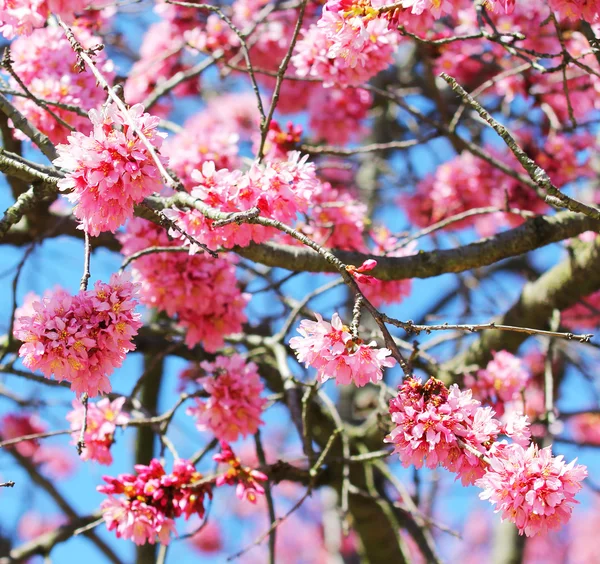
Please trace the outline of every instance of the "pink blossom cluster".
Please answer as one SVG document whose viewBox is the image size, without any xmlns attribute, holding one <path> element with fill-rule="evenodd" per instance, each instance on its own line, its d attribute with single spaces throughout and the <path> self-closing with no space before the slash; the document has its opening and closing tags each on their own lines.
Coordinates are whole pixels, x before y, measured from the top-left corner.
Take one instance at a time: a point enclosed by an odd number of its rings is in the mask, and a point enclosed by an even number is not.
<svg viewBox="0 0 600 564">
<path fill-rule="evenodd" d="M 17 35 L 30 35 L 34 29 L 43 27 L 50 13 L 54 13 L 69 22 L 73 21 L 74 15 L 81 12 L 92 3 L 97 6 L 101 3 L 88 0 L 0 0 L 0 31 L 6 38 L 10 39 Z"/>
<path fill-rule="evenodd" d="M 214 362 L 203 361 L 200 365 L 204 375 L 196 381 L 207 394 L 208 398 L 196 398 L 194 406 L 185 412 L 195 418 L 199 431 L 211 431 L 219 441 L 231 442 L 236 441 L 240 436 L 255 434 L 262 423 L 261 416 L 267 400 L 261 396 L 264 387 L 260 379 L 256 364 L 251 362 L 247 363 L 241 355 L 235 354 L 229 357 L 218 355 Z"/>
<path fill-rule="evenodd" d="M 122 474 L 115 478 L 108 476 L 102 477 L 106 484 L 97 487 L 98 491 L 109 497 L 101 503 L 102 514 L 108 530 L 116 530 L 117 538 L 131 539 L 136 545 L 160 543 L 164 545 L 169 545 L 171 532 L 175 532 L 174 519 L 183 515 L 187 521 L 192 515 L 204 516 L 204 495 L 212 497 L 211 484 L 202 480 L 202 476 L 187 460 L 175 459 L 172 472 L 167 474 L 162 464 L 154 458 L 149 465 L 134 465 L 136 474 Z"/>
<path fill-rule="evenodd" d="M 218 487 L 225 485 L 236 485 L 236 494 L 239 499 L 249 501 L 254 504 L 260 495 L 264 495 L 265 491 L 261 483 L 267 481 L 268 477 L 264 473 L 249 467 L 243 466 L 240 460 L 233 452 L 230 446 L 227 442 L 221 442 L 221 452 L 213 456 L 213 460 L 229 466 L 227 471 L 217 477 L 215 484 Z"/>
<path fill-rule="evenodd" d="M 400 204 L 404 206 L 412 222 L 420 226 L 425 226 L 474 208 L 490 206 L 500 208 L 510 207 L 541 213 L 548 207 L 531 188 L 506 175 L 490 164 L 465 151 L 453 159 L 439 166 L 433 174 L 423 179 L 418 185 L 415 194 L 400 199 Z M 567 137 L 561 134 L 548 136 L 543 147 L 538 147 L 523 136 L 523 145 L 528 154 L 546 170 L 556 186 L 560 188 L 577 179 L 589 177 L 592 173 L 589 159 L 581 160 L 579 153 L 581 149 L 589 145 L 589 135 Z M 495 214 L 479 216 L 475 221 L 476 228 L 483 235 L 489 235 L 505 224 L 516 225 L 524 220 L 519 216 L 499 212 Z M 519 165 L 507 148 L 500 152 L 491 146 L 485 149 L 497 159 L 514 169 Z M 453 224 L 452 228 L 461 228 L 471 224 L 473 220 L 464 220 Z"/>
<path fill-rule="evenodd" d="M 35 510 L 29 510 L 20 517 L 17 527 L 17 533 L 20 538 L 25 541 L 32 540 L 40 536 L 53 531 L 67 522 L 66 516 L 59 514 L 52 514 L 42 513 Z"/>
<path fill-rule="evenodd" d="M 59 156 L 53 164 L 66 168 L 68 175 L 58 183 L 59 188 L 68 193 L 67 198 L 75 204 L 74 215 L 82 221 L 83 227 L 89 234 L 95 236 L 104 231 L 115 232 L 125 221 L 133 216 L 134 205 L 162 187 L 161 176 L 155 161 L 135 130 L 141 132 L 156 150 L 160 149 L 163 139 L 167 135 L 156 131 L 160 119 L 144 112 L 140 104 L 130 107 L 126 114 L 113 105 L 101 111 L 91 110 L 89 116 L 94 128 L 89 136 L 76 132 L 69 136 L 68 143 L 57 147 Z M 158 156 L 163 164 L 167 161 Z"/>
<path fill-rule="evenodd" d="M 473 399 L 471 390 L 461 391 L 455 383 L 449 389 L 439 380 L 431 378 L 424 384 L 419 380 L 409 376 L 399 388 L 398 396 L 390 401 L 390 414 L 395 427 L 384 441 L 393 444 L 403 466 L 421 468 L 424 464 L 429 468 L 441 466 L 457 474 L 464 485 L 471 484 L 484 475 L 486 468 L 484 457 L 493 456 L 498 447 L 496 441 L 502 432 L 518 443 L 528 445 L 530 436 L 529 425 L 526 416 L 515 416 L 508 425 L 502 425 L 495 417 L 491 407 L 482 407 L 479 401 Z"/>
<path fill-rule="evenodd" d="M 53 375 L 59 381 L 65 380 L 71 383 L 71 388 L 79 395 L 86 393 L 91 396 L 110 392 L 111 386 L 108 377 L 114 369 L 120 367 L 127 353 L 136 347 L 131 341 L 141 326 L 140 315 L 134 312 L 138 285 L 131 282 L 127 275 L 113 274 L 108 284 L 98 281 L 92 290 L 82 291 L 73 296 L 61 288 L 48 293 L 16 313 L 13 335 L 24 344 L 18 349 L 24 365 L 33 370 L 40 370 L 48 379 Z"/>
<path fill-rule="evenodd" d="M 314 88 L 308 102 L 307 109 L 309 116 L 309 123 L 315 140 L 322 140 L 330 144 L 343 145 L 351 141 L 358 141 L 366 130 L 362 122 L 367 117 L 367 113 L 372 104 L 372 96 L 369 91 L 359 88 L 319 88 Z"/>
<path fill-rule="evenodd" d="M 93 460 L 104 465 L 112 465 L 113 459 L 110 450 L 114 440 L 114 435 L 118 426 L 126 425 L 130 418 L 123 410 L 126 398 L 121 397 L 111 401 L 106 397 L 96 403 L 89 402 L 88 406 L 86 430 L 84 436 L 85 446 L 80 456 L 84 460 Z M 70 422 L 73 433 L 74 445 L 78 442 L 80 435 L 80 430 L 84 422 L 85 414 L 84 407 L 79 401 L 73 400 L 73 410 L 67 414 L 66 418 Z"/>
<path fill-rule="evenodd" d="M 298 224 L 297 229 L 319 243 L 331 248 L 359 251 L 366 251 L 367 248 L 363 240 L 363 234 L 367 220 L 367 206 L 357 198 L 350 191 L 333 187 L 330 182 L 322 182 L 311 198 L 307 222 Z"/>
<path fill-rule="evenodd" d="M 219 524 L 213 520 L 209 520 L 203 524 L 201 530 L 192 535 L 189 541 L 193 548 L 205 554 L 212 554 L 221 551 L 223 547 L 223 536 Z"/>
<path fill-rule="evenodd" d="M 274 161 L 261 164 L 255 162 L 245 174 L 238 170 L 232 171 L 225 169 L 217 170 L 213 162 L 205 162 L 202 167 L 202 171 L 192 171 L 192 177 L 197 185 L 190 193 L 211 208 L 223 212 L 239 212 L 257 208 L 262 216 L 275 219 L 286 223 L 295 220 L 297 214 L 307 210 L 310 199 L 314 192 L 319 189 L 320 183 L 316 175 L 314 163 L 308 163 L 308 155 L 301 156 L 299 152 L 290 152 L 286 161 Z M 220 247 L 247 246 L 253 241 L 258 243 L 267 240 L 273 236 L 275 230 L 257 225 L 233 222 L 221 227 L 213 227 L 213 220 L 208 219 L 198 210 L 183 211 L 173 208 L 164 213 L 187 233 L 213 250 Z M 182 239 L 184 244 L 190 243 L 179 231 L 171 230 L 169 235 Z M 192 252 L 197 250 L 193 244 L 189 247 Z"/>
<path fill-rule="evenodd" d="M 180 26 L 176 23 L 167 20 L 163 20 L 149 26 L 139 51 L 139 58 L 132 67 L 124 87 L 125 100 L 130 104 L 137 104 L 143 102 L 149 94 L 176 73 L 187 70 L 189 65 L 183 63 L 182 56 L 185 45 Z M 187 80 L 178 85 L 173 91 L 173 95 L 180 96 L 198 94 L 199 81 Z M 163 117 L 167 115 L 171 108 L 169 101 L 162 100 L 152 109 L 155 114 Z"/>
<path fill-rule="evenodd" d="M 600 413 L 588 412 L 590 413 L 581 413 L 569 418 L 569 425 L 572 431 L 572 435 L 577 442 L 600 445 Z"/>
<path fill-rule="evenodd" d="M 191 256 L 184 252 L 161 252 L 140 257 L 133 264 L 133 275 L 140 285 L 140 301 L 147 306 L 154 307 L 177 320 L 178 325 L 185 330 L 185 343 L 191 348 L 200 342 L 207 351 L 213 352 L 223 345 L 225 335 L 241 332 L 246 316 L 244 311 L 250 295 L 242 293 L 237 283 L 235 261 L 232 257 L 214 259 L 202 253 Z M 163 229 L 144 219 L 136 218 L 127 224 L 126 232 L 117 234 L 122 246 L 122 253 L 127 256 L 150 247 L 177 247 L 179 242 L 171 240 Z"/>
<path fill-rule="evenodd" d="M 359 86 L 389 66 L 392 61 L 392 56 L 399 42 L 399 35 L 391 26 L 385 13 L 381 13 L 369 0 L 329 0 L 324 6 L 322 15 L 318 22 L 307 29 L 296 45 L 295 54 L 292 58 L 298 76 L 322 79 L 324 86 Z"/>
<path fill-rule="evenodd" d="M 169 159 L 169 166 L 177 175 L 187 189 L 191 190 L 195 184 L 192 175 L 193 171 L 202 169 L 202 165 L 206 162 L 214 162 L 216 169 L 237 168 L 241 165 L 238 152 L 239 135 L 233 127 L 228 128 L 226 124 L 220 123 L 208 114 L 207 110 L 192 117 L 186 121 L 181 132 L 169 138 L 164 145 L 163 152 Z"/>
<path fill-rule="evenodd" d="M 318 321 L 302 320 L 298 329 L 301 336 L 293 337 L 290 341 L 290 346 L 296 353 L 299 362 L 304 363 L 305 367 L 312 366 L 316 368 L 319 381 L 323 382 L 331 378 L 335 378 L 336 384 L 348 384 L 353 383 L 357 386 L 362 387 L 371 382 L 376 383 L 383 379 L 382 368 L 394 366 L 396 361 L 391 356 L 391 351 L 386 348 L 376 348 L 375 340 L 367 344 L 356 336 L 352 335 L 349 328 L 343 324 L 338 314 L 334 313 L 331 323 L 324 320 L 319 314 L 315 314 Z"/>
<path fill-rule="evenodd" d="M 55 102 L 77 106 L 87 111 L 98 107 L 106 98 L 106 93 L 98 86 L 94 77 L 88 69 L 78 73 L 77 57 L 63 31 L 57 27 L 48 27 L 36 30 L 28 37 L 20 37 L 11 43 L 10 52 L 13 63 L 13 69 L 34 96 L 48 102 Z M 54 143 L 65 143 L 70 132 L 67 128 L 59 123 L 51 114 L 30 98 L 15 96 L 13 100 L 14 106 L 34 125 Z M 49 104 L 54 113 L 81 133 L 88 134 L 92 127 L 87 117 L 81 116 L 74 112 Z M 95 64 L 110 83 L 114 77 L 114 65 L 107 57 L 104 51 L 98 51 L 95 57 Z M 77 28 L 75 32 L 78 40 L 86 48 L 91 48 L 100 44 L 100 39 L 83 28 Z M 20 92 L 21 88 L 15 79 L 11 77 L 10 82 L 12 88 Z M 27 139 L 18 129 L 14 129 L 14 136 L 22 140 Z"/>
<path fill-rule="evenodd" d="M 474 397 L 484 403 L 492 405 L 498 416 L 504 415 L 505 404 L 518 399 L 531 380 L 531 375 L 522 361 L 510 352 L 504 350 L 493 353 L 493 358 L 487 365 L 485 369 L 478 370 L 476 374 L 465 374 L 464 383 L 472 392 Z"/>
<path fill-rule="evenodd" d="M 557 12 L 560 17 L 575 21 L 582 19 L 590 23 L 596 23 L 600 18 L 600 6 L 596 0 L 549 0 L 550 7 Z"/>
<path fill-rule="evenodd" d="M 484 490 L 479 497 L 484 500 L 489 500 L 496 508 L 496 512 L 501 512 L 502 519 L 508 519 L 516 525 L 520 533 L 529 537 L 559 528 L 570 519 L 573 504 L 577 503 L 574 496 L 582 487 L 581 483 L 588 473 L 585 466 L 577 464 L 575 460 L 567 464 L 562 455 L 552 456 L 551 447 L 541 449 L 533 443 L 527 448 L 517 444 L 504 446 L 496 456 L 491 457 L 484 476 L 477 481 L 476 485 Z"/>
<path fill-rule="evenodd" d="M 21 456 L 30 459 L 36 466 L 40 466 L 44 472 L 56 479 L 62 479 L 71 475 L 74 469 L 74 460 L 63 446 L 43 444 L 39 439 L 25 439 L 5 448 L 13 449 Z M 0 421 L 0 438 L 4 441 L 47 432 L 47 427 L 37 415 L 30 413 L 7 413 Z"/>
</svg>

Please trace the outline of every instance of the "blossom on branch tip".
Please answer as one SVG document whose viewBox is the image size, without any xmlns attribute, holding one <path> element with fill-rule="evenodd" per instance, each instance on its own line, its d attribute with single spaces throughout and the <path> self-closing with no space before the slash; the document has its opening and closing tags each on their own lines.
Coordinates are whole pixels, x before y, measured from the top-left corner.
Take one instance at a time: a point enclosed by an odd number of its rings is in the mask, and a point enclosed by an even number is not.
<svg viewBox="0 0 600 564">
<path fill-rule="evenodd" d="M 58 183 L 59 188 L 67 193 L 67 198 L 75 204 L 74 215 L 82 221 L 83 228 L 94 237 L 105 231 L 114 232 L 133 216 L 134 205 L 162 187 L 161 175 L 153 157 L 142 141 L 137 131 L 141 132 L 155 150 L 157 157 L 164 166 L 167 161 L 157 153 L 166 135 L 156 130 L 160 119 L 144 112 L 143 107 L 138 104 L 128 109 L 126 114 L 113 105 L 101 110 L 92 110 L 88 113 L 94 129 L 89 136 L 76 132 L 69 136 L 68 143 L 57 146 L 58 157 L 53 163 L 68 170 L 67 176 Z"/>
<path fill-rule="evenodd" d="M 352 383 L 360 387 L 370 383 L 376 383 L 383 378 L 382 368 L 394 366 L 396 361 L 391 356 L 391 351 L 386 348 L 377 348 L 374 341 L 367 344 L 359 338 L 352 335 L 349 328 L 343 324 L 338 314 L 334 313 L 331 323 L 324 321 L 320 315 L 316 313 L 317 321 L 302 320 L 299 329 L 300 337 L 293 337 L 290 341 L 290 347 L 295 350 L 299 362 L 304 363 L 305 367 L 312 366 L 316 368 L 319 381 L 323 382 L 330 378 L 335 378 L 337 384 L 348 384 Z"/>
</svg>

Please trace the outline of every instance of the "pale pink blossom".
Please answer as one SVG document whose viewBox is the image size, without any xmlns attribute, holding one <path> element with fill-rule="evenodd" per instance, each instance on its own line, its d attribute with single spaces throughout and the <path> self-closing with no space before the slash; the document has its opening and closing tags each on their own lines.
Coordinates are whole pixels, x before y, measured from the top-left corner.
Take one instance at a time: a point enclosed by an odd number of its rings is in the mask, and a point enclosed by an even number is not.
<svg viewBox="0 0 600 564">
<path fill-rule="evenodd" d="M 483 402 L 492 405 L 500 417 L 504 412 L 504 404 L 519 398 L 521 393 L 531 380 L 531 375 L 519 358 L 507 351 L 493 352 L 493 358 L 484 369 L 479 370 L 476 375 L 466 374 L 464 380 L 465 386 L 471 389 L 475 398 Z"/>
<path fill-rule="evenodd" d="M 44 100 L 77 106 L 87 111 L 96 108 L 106 100 L 106 94 L 102 88 L 98 86 L 94 76 L 87 68 L 82 72 L 78 72 L 77 57 L 63 31 L 58 27 L 48 27 L 34 30 L 31 36 L 18 38 L 11 43 L 11 56 L 15 72 L 33 95 Z M 66 143 L 70 131 L 62 125 L 46 110 L 30 98 L 15 96 L 12 102 L 21 113 L 54 143 Z M 88 135 L 93 126 L 86 117 L 50 104 L 53 112 L 81 133 Z M 95 56 L 95 64 L 108 82 L 112 83 L 114 76 L 114 65 L 107 57 L 104 51 L 99 51 Z M 100 44 L 101 40 L 82 27 L 76 30 L 78 41 L 86 48 L 93 48 Z M 14 133 L 15 137 L 22 140 L 27 139 L 21 131 L 15 128 Z M 20 86 L 11 76 L 10 81 L 12 89 L 21 90 Z"/>
<path fill-rule="evenodd" d="M 508 519 L 516 525 L 520 534 L 531 536 L 558 528 L 570 519 L 573 504 L 577 503 L 574 496 L 582 487 L 581 483 L 587 475 L 587 467 L 576 464 L 576 459 L 567 465 L 562 456 L 552 456 L 551 447 L 540 449 L 533 443 L 526 450 L 518 444 L 506 446 L 494 456 L 490 458 L 489 465 L 484 476 L 475 483 L 484 490 L 479 497 L 484 500 L 489 500 L 501 514 L 503 520 Z"/>
<path fill-rule="evenodd" d="M 110 449 L 114 441 L 114 435 L 117 427 L 125 425 L 130 419 L 129 415 L 122 410 L 127 398 L 123 397 L 111 401 L 106 397 L 96 403 L 89 402 L 86 431 L 84 437 L 85 446 L 80 456 L 84 460 L 95 460 L 101 464 L 110 465 L 113 460 Z M 80 401 L 73 400 L 73 411 L 69 412 L 66 418 L 70 423 L 73 430 L 73 439 L 74 445 L 79 440 L 81 427 L 84 419 L 84 408 Z"/>
</svg>

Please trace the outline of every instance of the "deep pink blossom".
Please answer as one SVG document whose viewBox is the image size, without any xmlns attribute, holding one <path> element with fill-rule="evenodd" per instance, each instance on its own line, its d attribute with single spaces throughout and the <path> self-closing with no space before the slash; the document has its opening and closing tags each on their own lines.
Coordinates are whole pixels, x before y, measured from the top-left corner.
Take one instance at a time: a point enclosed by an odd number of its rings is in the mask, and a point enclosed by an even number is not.
<svg viewBox="0 0 600 564">
<path fill-rule="evenodd" d="M 261 483 L 267 481 L 268 477 L 263 473 L 257 470 L 242 465 L 240 459 L 236 457 L 231 448 L 226 442 L 221 442 L 221 452 L 212 458 L 216 461 L 229 466 L 227 472 L 217 477 L 215 484 L 218 487 L 225 485 L 236 485 L 236 494 L 239 499 L 249 501 L 254 504 L 257 500 L 259 496 L 264 495 L 265 491 Z"/>
<path fill-rule="evenodd" d="M 241 331 L 246 318 L 244 311 L 250 295 L 241 292 L 236 279 L 235 259 L 230 255 L 215 259 L 203 253 L 190 256 L 186 253 L 165 252 L 149 254 L 138 259 L 133 263 L 133 273 L 140 286 L 140 301 L 148 306 L 156 308 L 177 319 L 177 323 L 185 330 L 185 342 L 190 348 L 199 343 L 208 351 L 213 352 L 223 345 L 224 336 Z M 146 220 L 136 218 L 128 223 L 125 233 L 117 235 L 123 246 L 122 251 L 126 256 L 153 246 L 177 247 L 179 242 L 170 240 L 165 230 Z"/>
<path fill-rule="evenodd" d="M 212 497 L 210 482 L 203 481 L 202 476 L 188 461 L 179 459 L 175 460 L 172 472 L 168 475 L 159 460 L 153 459 L 148 466 L 138 465 L 134 466 L 136 474 L 122 474 L 117 478 L 103 476 L 106 485 L 96 487 L 98 491 L 109 497 L 101 503 L 101 508 L 108 530 L 116 530 L 117 538 L 131 539 L 137 545 L 160 543 L 165 545 L 169 544 L 171 532 L 175 532 L 174 518 L 182 516 L 188 519 L 193 515 L 204 516 L 204 496 Z"/>
<path fill-rule="evenodd" d="M 89 234 L 95 236 L 104 231 L 116 231 L 125 221 L 133 216 L 134 205 L 162 187 L 160 172 L 152 156 L 130 124 L 135 124 L 138 131 L 142 132 L 154 148 L 158 151 L 166 135 L 157 131 L 159 119 L 144 112 L 142 106 L 138 104 L 130 108 L 126 114 L 113 105 L 101 111 L 91 110 L 89 115 L 94 128 L 89 136 L 76 132 L 69 136 L 69 143 L 56 147 L 60 157 L 54 163 L 68 170 L 67 176 L 59 181 L 58 187 L 67 193 L 67 198 L 75 204 L 74 213 Z M 166 160 L 158 155 L 164 165 Z"/>
<path fill-rule="evenodd" d="M 262 423 L 261 416 L 267 400 L 261 396 L 264 387 L 258 374 L 257 367 L 253 362 L 246 363 L 242 356 L 235 354 L 230 357 L 218 356 L 214 362 L 202 362 L 200 365 L 205 375 L 196 381 L 209 396 L 207 399 L 196 397 L 196 405 L 186 411 L 195 418 L 199 430 L 212 432 L 220 441 L 233 442 L 242 436 L 256 433 Z"/>
</svg>

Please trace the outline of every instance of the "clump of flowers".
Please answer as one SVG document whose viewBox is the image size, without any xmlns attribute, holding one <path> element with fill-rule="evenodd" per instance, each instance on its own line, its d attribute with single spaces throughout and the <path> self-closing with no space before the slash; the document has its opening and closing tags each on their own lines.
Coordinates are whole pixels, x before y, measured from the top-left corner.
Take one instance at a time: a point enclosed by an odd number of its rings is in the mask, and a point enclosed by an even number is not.
<svg viewBox="0 0 600 564">
<path fill-rule="evenodd" d="M 132 341 L 141 325 L 140 316 L 134 312 L 138 287 L 130 281 L 127 275 L 113 274 L 108 284 L 98 281 L 92 290 L 82 291 L 74 296 L 61 289 L 46 293 L 44 297 L 32 302 L 15 316 L 14 337 L 24 343 L 18 350 L 24 365 L 33 370 L 39 370 L 48 378 L 53 376 L 60 381 L 65 380 L 71 383 L 71 388 L 79 395 L 86 393 L 91 397 L 112 391 L 108 377 L 114 369 L 120 367 L 127 353 L 136 348 Z"/>
<path fill-rule="evenodd" d="M 74 15 L 82 12 L 91 4 L 100 4 L 89 0 L 0 0 L 0 31 L 8 40 L 19 34 L 26 35 L 32 34 L 33 29 L 43 27 L 50 13 L 54 13 L 69 22 L 73 21 Z"/>
<path fill-rule="evenodd" d="M 519 358 L 507 351 L 493 352 L 493 358 L 484 369 L 479 370 L 475 376 L 467 373 L 464 380 L 465 386 L 472 390 L 474 397 L 485 403 L 492 405 L 499 416 L 503 415 L 506 403 L 510 402 L 518 398 L 531 379 L 531 375 Z"/>
<path fill-rule="evenodd" d="M 420 380 L 410 377 L 400 386 L 398 396 L 390 401 L 390 413 L 395 427 L 384 441 L 393 443 L 404 467 L 414 464 L 419 469 L 425 463 L 428 468 L 442 466 L 457 474 L 464 485 L 473 483 L 484 490 L 480 495 L 480 499 L 489 499 L 502 513 L 502 517 L 515 523 L 520 533 L 529 536 L 559 527 L 569 519 L 575 493 L 581 489 L 581 481 L 588 475 L 585 467 L 572 462 L 567 465 L 561 456 L 553 457 L 550 446 L 541 450 L 534 444 L 529 444 L 530 433 L 527 417 L 515 415 L 504 425 L 494 418 L 495 412 L 489 407 L 482 407 L 479 401 L 473 399 L 470 390 L 462 391 L 454 384 L 448 389 L 441 381 L 431 378 L 423 385 Z M 497 440 L 502 433 L 514 439 L 512 444 Z"/>
<path fill-rule="evenodd" d="M 227 472 L 218 476 L 215 482 L 216 486 L 231 485 L 236 485 L 236 494 L 239 499 L 256 503 L 259 495 L 264 495 L 265 491 L 261 483 L 267 481 L 268 477 L 263 473 L 257 470 L 242 465 L 240 460 L 233 452 L 230 446 L 225 442 L 221 442 L 221 452 L 213 456 L 213 460 L 229 466 Z"/>
<path fill-rule="evenodd" d="M 214 162 L 205 162 L 202 167 L 202 171 L 192 171 L 192 177 L 198 185 L 190 193 L 212 208 L 222 212 L 241 212 L 257 208 L 263 216 L 286 222 L 294 220 L 297 214 L 307 210 L 310 197 L 319 187 L 314 164 L 307 162 L 308 155 L 301 156 L 299 152 L 289 152 L 287 160 L 270 162 L 263 164 L 254 163 L 246 173 L 224 169 L 216 170 Z M 253 241 L 257 243 L 263 242 L 274 236 L 275 230 L 263 226 L 232 222 L 224 226 L 214 227 L 214 222 L 197 210 L 184 211 L 176 209 L 165 210 L 166 215 L 180 226 L 186 232 L 213 250 L 220 247 L 247 246 Z M 190 243 L 178 230 L 170 230 L 170 236 L 182 239 L 184 244 Z M 191 244 L 190 251 L 196 251 L 195 246 Z"/>
<path fill-rule="evenodd" d="M 163 139 L 166 135 L 156 130 L 160 119 L 144 112 L 141 105 L 137 104 L 129 109 L 126 114 L 113 105 L 101 110 L 90 110 L 89 116 L 94 128 L 89 136 L 76 132 L 69 136 L 67 144 L 57 146 L 59 157 L 53 163 L 68 170 L 67 176 L 59 181 L 58 187 L 67 193 L 67 198 L 75 204 L 74 215 L 82 221 L 83 227 L 89 234 L 95 236 L 104 231 L 115 232 L 125 221 L 133 216 L 134 205 L 150 194 L 161 189 L 162 184 L 159 170 L 152 156 L 131 124 L 135 125 L 156 150 L 160 149 Z M 167 161 L 158 156 L 163 164 Z"/>
<path fill-rule="evenodd" d="M 475 483 L 484 490 L 479 497 L 484 500 L 489 500 L 502 515 L 502 519 L 508 519 L 516 525 L 520 533 L 529 537 L 540 533 L 559 528 L 570 519 L 573 504 L 577 503 L 573 496 L 582 488 L 581 483 L 588 473 L 585 466 L 576 464 L 576 459 L 567 465 L 562 455 L 552 456 L 551 447 L 541 449 L 533 443 L 526 449 L 518 444 L 505 446 L 496 456 L 490 458 L 489 465 L 484 476 Z"/>
<path fill-rule="evenodd" d="M 135 474 L 122 474 L 115 478 L 108 476 L 103 477 L 106 485 L 98 486 L 97 490 L 109 497 L 101 503 L 102 514 L 108 530 L 116 530 L 117 538 L 131 539 L 136 545 L 159 543 L 165 545 L 169 545 L 171 532 L 175 532 L 174 519 L 183 515 L 187 521 L 192 515 L 204 516 L 204 499 L 206 495 L 212 497 L 210 482 L 202 481 L 202 476 L 188 461 L 180 459 L 175 460 L 172 473 L 167 474 L 162 464 L 154 458 L 149 465 L 135 465 Z"/>
<path fill-rule="evenodd" d="M 224 336 L 241 331 L 246 318 L 244 310 L 250 296 L 242 293 L 237 283 L 234 259 L 230 257 L 214 259 L 202 253 L 191 256 L 184 252 L 161 252 L 140 257 L 133 264 L 133 274 L 140 284 L 140 301 L 146 305 L 156 308 L 177 319 L 178 325 L 185 329 L 185 342 L 191 348 L 200 342 L 207 351 L 213 352 L 223 345 Z M 126 232 L 117 236 L 123 245 L 122 252 L 126 256 L 150 247 L 178 247 L 178 241 L 171 240 L 163 229 L 144 219 L 135 218 L 127 224 Z"/>
<path fill-rule="evenodd" d="M 369 0 L 356 2 L 348 1 L 330 0 L 324 6 L 322 15 L 317 23 L 310 26 L 296 45 L 295 54 L 292 58 L 298 76 L 322 79 L 325 87 L 336 85 L 343 86 L 357 86 L 367 81 L 389 65 L 399 40 L 399 34 L 391 28 L 385 14 L 372 6 Z"/>
<path fill-rule="evenodd" d="M 214 362 L 203 362 L 199 365 L 206 374 L 196 381 L 208 395 L 208 399 L 196 398 L 196 405 L 188 409 L 187 413 L 195 418 L 198 429 L 202 431 L 209 430 L 221 441 L 232 442 L 243 436 L 256 433 L 262 423 L 261 415 L 267 400 L 261 397 L 264 387 L 260 379 L 256 365 L 251 362 L 247 364 L 241 355 L 235 354 L 230 357 L 218 356 Z"/>
<path fill-rule="evenodd" d="M 108 465 L 112 464 L 113 459 L 110 449 L 114 441 L 114 435 L 117 427 L 126 424 L 130 418 L 128 414 L 123 411 L 123 406 L 126 400 L 124 396 L 111 402 L 107 397 L 96 403 L 89 402 L 88 407 L 87 424 L 84 436 L 85 447 L 80 455 L 83 460 L 95 460 L 101 464 Z M 79 431 L 84 421 L 84 408 L 81 402 L 74 400 L 73 405 L 73 411 L 69 412 L 66 417 L 74 431 L 73 438 L 76 443 L 79 439 Z"/>
<path fill-rule="evenodd" d="M 482 407 L 479 401 L 473 399 L 471 390 L 461 391 L 455 383 L 449 389 L 439 380 L 431 378 L 423 385 L 420 380 L 410 377 L 399 388 L 398 396 L 390 401 L 390 414 L 395 427 L 385 440 L 393 444 L 404 467 L 412 465 L 420 469 L 424 464 L 430 469 L 440 465 L 457 474 L 464 485 L 471 484 L 484 474 L 486 466 L 484 458 L 494 453 L 498 436 L 503 433 L 509 435 L 517 442 L 528 444 L 529 432 L 526 416 L 515 416 L 515 420 L 506 425 L 494 418 L 495 412 L 489 407 Z"/>
<path fill-rule="evenodd" d="M 106 93 L 98 86 L 92 73 L 87 69 L 82 72 L 77 72 L 77 57 L 63 31 L 57 27 L 47 27 L 33 31 L 30 37 L 21 37 L 12 42 L 10 48 L 13 69 L 34 96 L 47 101 L 77 106 L 87 111 L 98 107 L 106 98 Z M 70 131 L 31 98 L 15 96 L 12 102 L 19 111 L 54 143 L 66 143 Z M 92 130 L 92 125 L 87 117 L 50 104 L 51 111 L 78 131 L 87 135 Z M 114 76 L 114 65 L 107 57 L 104 51 L 97 51 L 95 58 L 95 64 L 106 79 L 111 83 Z M 97 47 L 101 41 L 84 28 L 77 28 L 77 39 L 87 49 Z M 28 139 L 19 129 L 13 129 L 15 137 L 22 140 Z M 22 88 L 12 76 L 10 82 L 13 89 L 18 91 Z"/>
<path fill-rule="evenodd" d="M 391 351 L 386 348 L 377 348 L 374 341 L 367 344 L 361 339 L 352 335 L 349 328 L 343 324 L 338 314 L 334 313 L 331 323 L 324 320 L 320 315 L 316 313 L 317 321 L 302 320 L 299 329 L 300 337 L 293 337 L 290 341 L 290 347 L 296 351 L 299 362 L 304 363 L 306 367 L 311 366 L 316 367 L 318 380 L 322 382 L 334 377 L 337 384 L 348 384 L 353 383 L 357 386 L 363 386 L 371 382 L 376 383 L 383 378 L 382 367 L 391 367 L 395 365 L 395 359 L 390 357 Z"/>
</svg>

